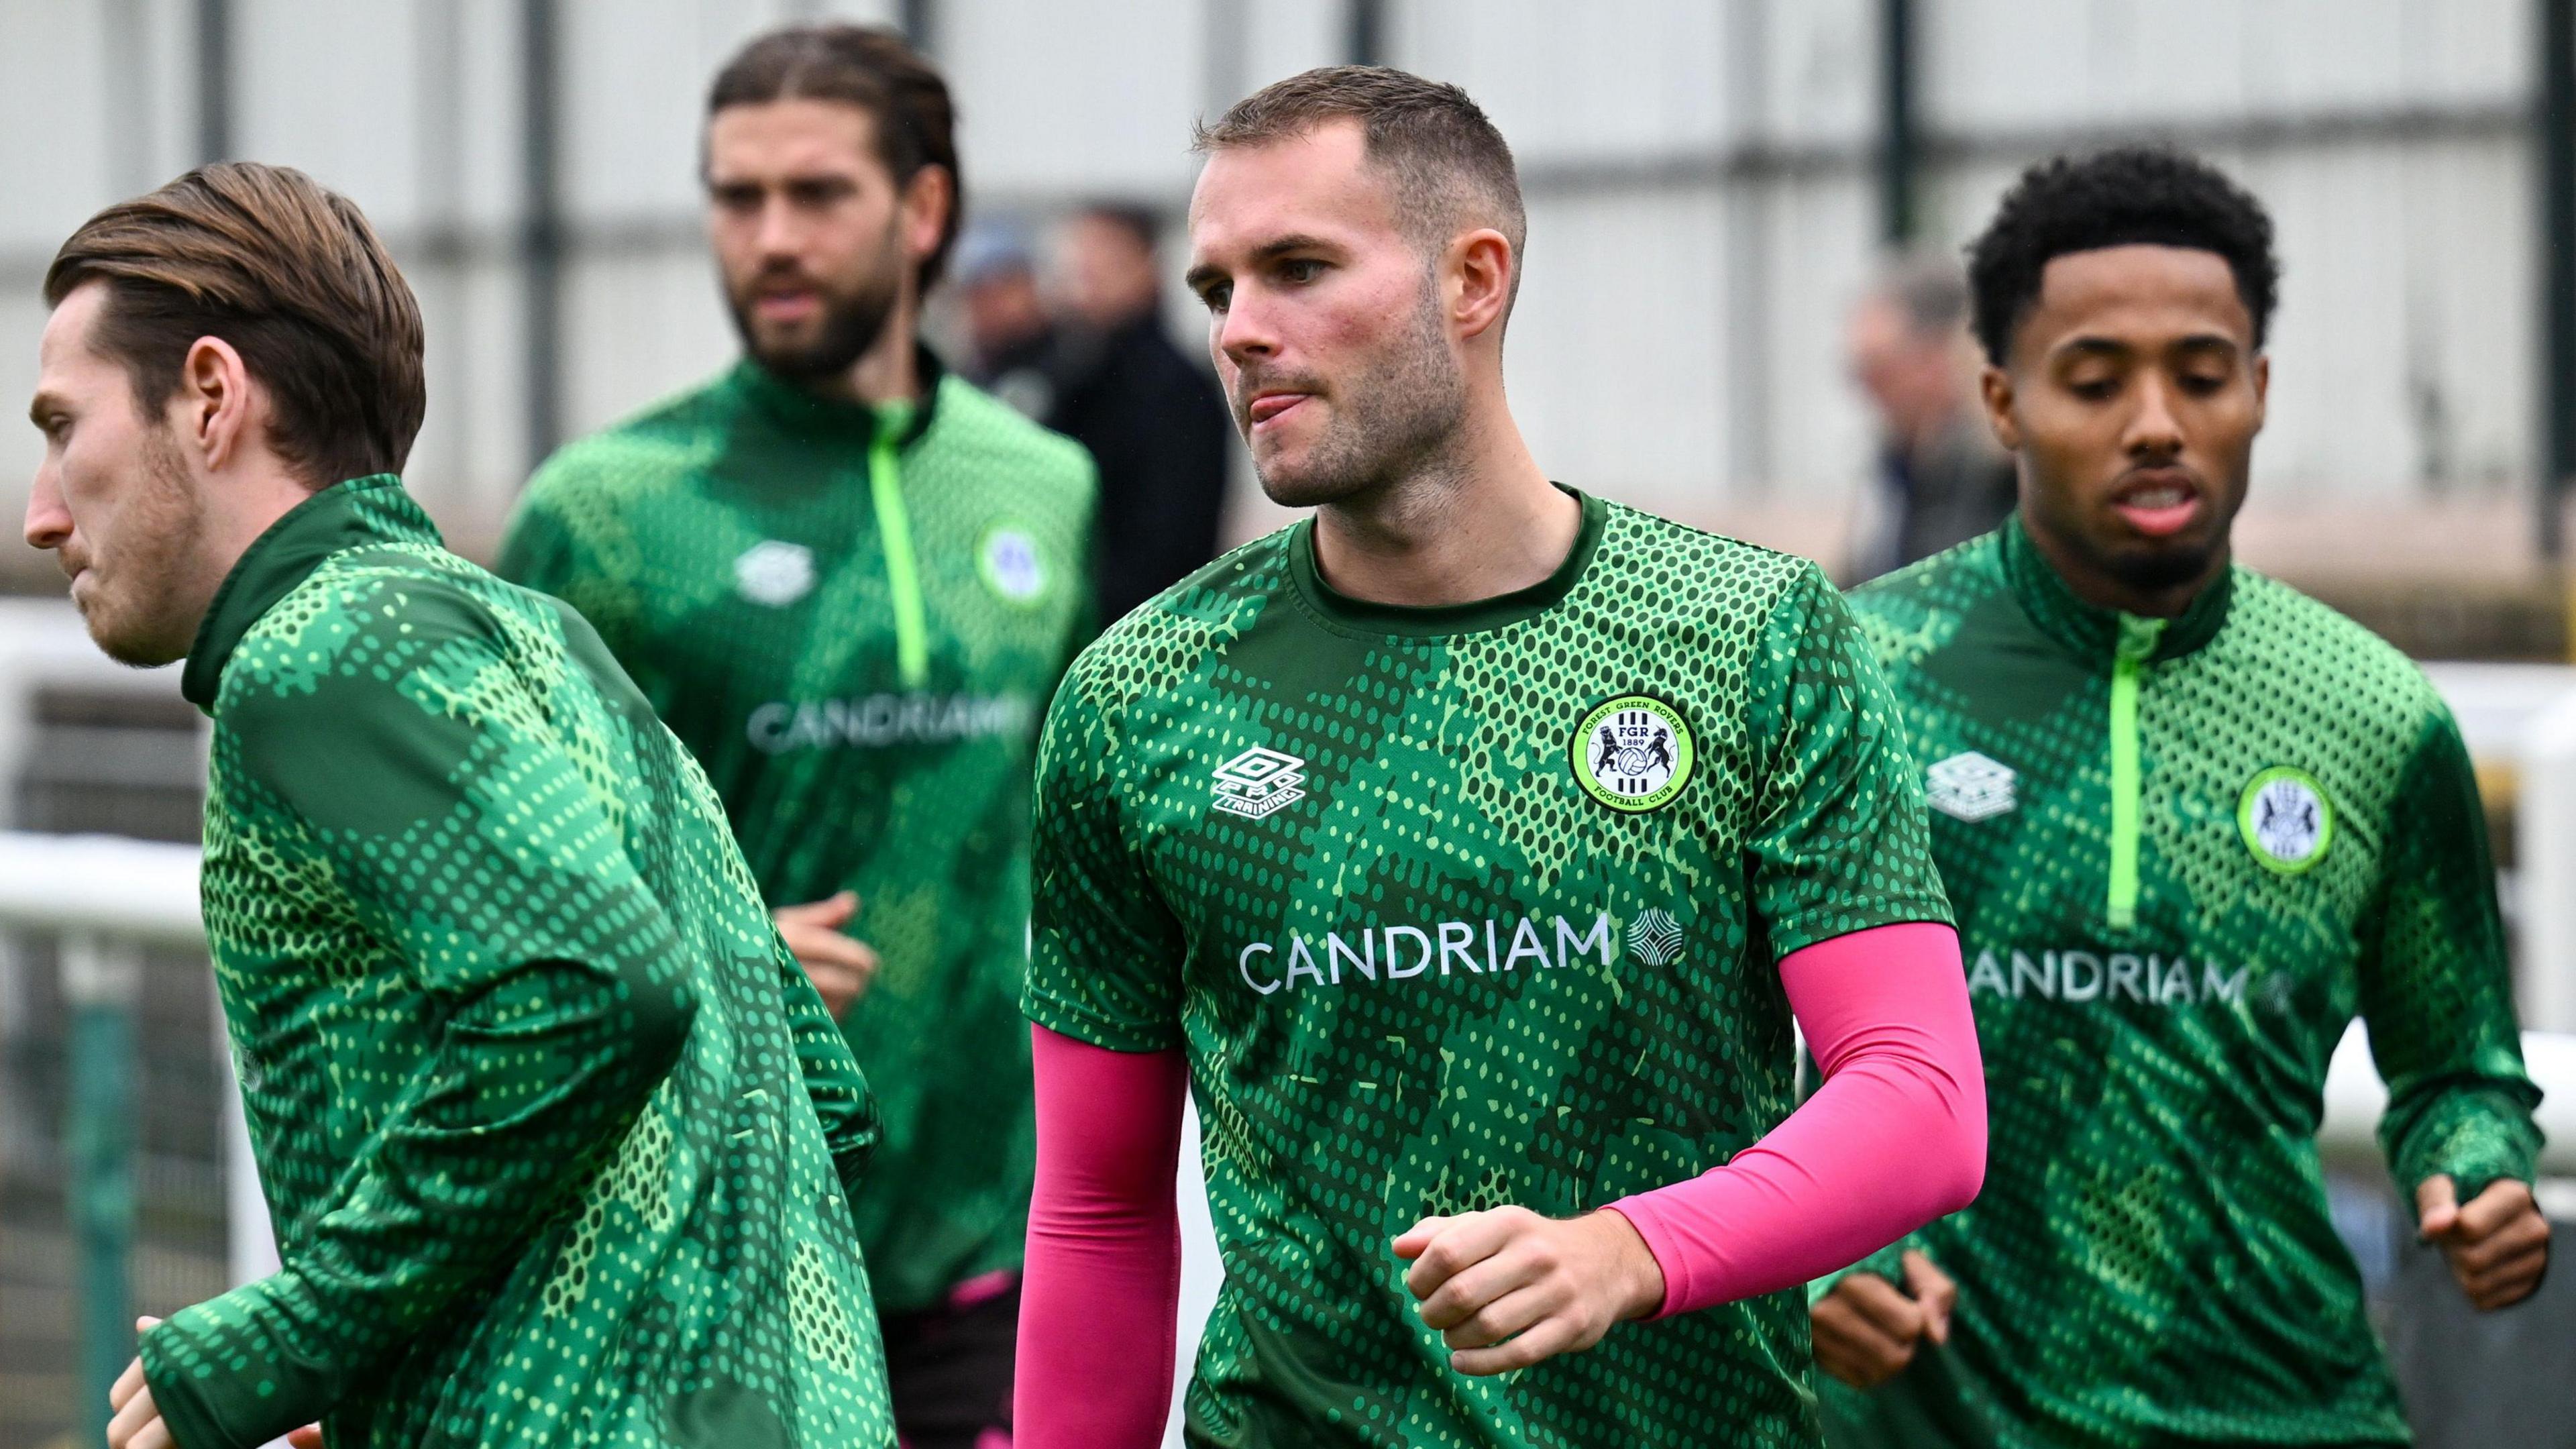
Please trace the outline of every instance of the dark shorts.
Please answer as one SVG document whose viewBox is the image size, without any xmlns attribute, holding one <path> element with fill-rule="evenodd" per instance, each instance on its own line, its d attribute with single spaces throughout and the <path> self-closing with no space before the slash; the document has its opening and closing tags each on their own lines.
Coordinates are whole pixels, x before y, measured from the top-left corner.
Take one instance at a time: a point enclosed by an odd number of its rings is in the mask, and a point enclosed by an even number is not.
<svg viewBox="0 0 2576 1449">
<path fill-rule="evenodd" d="M 905 1449 L 1009 1449 L 1016 1335 L 1020 1298 L 1019 1274 L 1016 1270 L 974 1278 L 952 1290 L 947 1300 L 928 1310 L 880 1317 L 889 1387 L 900 1445 Z"/>
</svg>

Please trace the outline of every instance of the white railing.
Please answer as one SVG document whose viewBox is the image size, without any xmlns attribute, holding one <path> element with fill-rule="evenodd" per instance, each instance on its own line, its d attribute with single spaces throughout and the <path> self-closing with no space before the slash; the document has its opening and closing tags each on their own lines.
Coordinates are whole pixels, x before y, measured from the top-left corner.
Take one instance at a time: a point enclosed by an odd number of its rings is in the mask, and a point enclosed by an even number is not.
<svg viewBox="0 0 2576 1449">
<path fill-rule="evenodd" d="M 2527 1027 L 2576 1033 L 2576 666 L 2435 662 L 2423 667 L 2456 716 L 2469 751 L 2484 769 L 2504 772 L 2515 798 L 2515 876 L 2511 902 L 2516 927 L 2520 1016 Z"/>
<path fill-rule="evenodd" d="M 0 929 L 42 933 L 62 938 L 65 976 L 130 980 L 130 972 L 113 969 L 136 945 L 203 946 L 197 891 L 198 851 L 193 847 L 100 836 L 66 836 L 0 830 Z M 2325 1092 L 2326 1113 L 2319 1140 L 2330 1153 L 2343 1157 L 2375 1154 L 2373 1132 L 2387 1095 L 2368 1059 L 2366 1035 L 2357 1022 L 2334 1054 Z M 2525 1060 L 2546 1093 L 2540 1120 L 2550 1139 L 2542 1167 L 2551 1175 L 2576 1175 L 2576 1035 L 2524 1032 Z M 246 1159 L 235 1159 L 236 1231 L 254 1241 L 235 1244 L 236 1272 L 268 1262 L 267 1224 Z M 1193 1242 L 1211 1245 L 1192 1147 L 1182 1195 L 1186 1215 L 1197 1219 Z M 84 980 L 76 994 L 85 1000 L 102 989 L 97 980 Z M 220 1053 L 229 1071 L 229 1048 Z"/>
</svg>

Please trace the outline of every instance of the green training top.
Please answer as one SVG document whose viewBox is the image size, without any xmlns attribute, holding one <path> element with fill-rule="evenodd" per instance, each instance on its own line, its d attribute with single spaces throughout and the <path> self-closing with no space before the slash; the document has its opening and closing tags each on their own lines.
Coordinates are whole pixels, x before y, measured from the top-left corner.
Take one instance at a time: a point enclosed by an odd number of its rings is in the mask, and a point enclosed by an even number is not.
<svg viewBox="0 0 2576 1449">
<path fill-rule="evenodd" d="M 2536 1095 L 2521 1064 L 2483 814 L 2457 727 L 2417 668 L 2359 626 L 2270 578 L 2235 567 L 2171 622 L 2120 615 L 2079 602 L 2015 522 L 1858 592 L 1853 603 L 1902 701 L 1932 807 L 1933 846 L 1958 917 L 1987 1069 L 1992 1150 L 1977 1203 L 1923 1230 L 1917 1243 L 1961 1285 L 1953 1340 L 1938 1362 L 1873 1396 L 1832 1393 L 1833 1418 L 1856 1420 L 1851 1442 L 1937 1442 L 1920 1420 L 1990 1421 L 1991 1442 L 2012 1446 L 2406 1442 L 2407 1428 L 2365 1314 L 2355 1265 L 2331 1227 L 2314 1139 L 2329 1056 L 2358 1008 L 2392 1099 L 2379 1131 L 2403 1197 L 2436 1172 L 2454 1175 L 2463 1201 L 2497 1179 L 2533 1174 Z"/>
<path fill-rule="evenodd" d="M 1237 550 L 1139 610 L 1086 650 L 1055 700 L 1041 752 L 1030 1017 L 1047 1028 L 1114 1051 L 1187 1049 L 1226 1279 L 1185 1402 L 1193 1443 L 1404 1446 L 1795 1445 L 1815 1443 L 1804 1301 L 1790 1292 L 1614 1329 L 1596 1348 L 1501 1377 L 1463 1377 L 1416 1314 L 1389 1241 L 1425 1216 L 1513 1205 L 1566 1216 L 1706 1172 L 1765 1134 L 1792 1109 L 1792 1022 L 1775 962 L 1825 938 L 1894 922 L 1947 919 L 1891 701 L 1840 600 L 1813 566 L 1587 497 L 1578 542 L 1551 579 L 1473 606 L 1400 609 L 1339 596 L 1317 576 L 1310 522 Z"/>
<path fill-rule="evenodd" d="M 1029 781 L 1042 707 L 1082 637 L 1093 476 L 1086 454 L 952 376 L 922 354 L 930 407 L 876 412 L 816 398 L 745 362 L 711 384 L 560 452 L 536 475 L 507 537 L 499 572 L 579 608 L 711 778 L 770 906 L 819 901 L 846 887 L 862 902 L 847 930 L 880 952 L 881 972 L 842 1025 L 878 1096 L 884 1136 L 855 1206 L 880 1306 L 891 1313 L 928 1307 L 960 1280 L 1020 1264 L 1033 1159 L 1027 1029 L 1015 1008 L 1026 962 Z"/>
<path fill-rule="evenodd" d="M 334 1446 L 886 1446 L 892 1441 L 876 1327 L 845 1196 L 875 1135 L 866 1088 L 832 1024 L 768 921 L 704 779 L 576 615 L 451 556 L 392 475 L 326 489 L 285 516 L 246 552 L 218 592 L 184 668 L 183 691 L 213 718 L 202 883 L 205 923 L 283 1270 L 175 1315 L 141 1340 L 154 1400 L 184 1449 L 255 1445 L 321 1415 Z"/>
</svg>

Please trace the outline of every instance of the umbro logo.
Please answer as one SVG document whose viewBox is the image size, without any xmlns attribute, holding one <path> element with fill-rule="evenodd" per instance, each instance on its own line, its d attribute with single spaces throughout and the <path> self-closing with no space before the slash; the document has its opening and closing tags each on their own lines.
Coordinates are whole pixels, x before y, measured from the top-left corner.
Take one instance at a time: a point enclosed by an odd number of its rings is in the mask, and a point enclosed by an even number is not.
<svg viewBox="0 0 2576 1449">
<path fill-rule="evenodd" d="M 1263 819 L 1304 797 L 1303 774 L 1306 763 L 1302 758 L 1254 746 L 1215 768 L 1213 779 L 1213 803 L 1217 809 L 1255 820 Z"/>
<path fill-rule="evenodd" d="M 1980 753 L 1969 750 L 1930 765 L 1926 775 L 1926 804 L 1964 822 L 1978 822 L 2016 809 L 2016 771 Z"/>
<path fill-rule="evenodd" d="M 755 544 L 737 558 L 733 566 L 738 590 L 746 600 L 772 607 L 783 607 L 805 596 L 817 582 L 811 549 L 804 546 L 774 539 Z"/>
</svg>

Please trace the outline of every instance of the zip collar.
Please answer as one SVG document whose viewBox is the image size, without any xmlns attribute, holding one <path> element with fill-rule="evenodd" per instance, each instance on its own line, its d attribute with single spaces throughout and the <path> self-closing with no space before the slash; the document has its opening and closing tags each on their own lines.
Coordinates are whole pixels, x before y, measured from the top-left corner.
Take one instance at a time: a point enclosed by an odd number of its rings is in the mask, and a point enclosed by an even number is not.
<svg viewBox="0 0 2576 1449">
<path fill-rule="evenodd" d="M 888 434 L 897 451 L 909 450 L 930 430 L 936 414 L 939 395 L 947 379 L 947 370 L 930 347 L 916 343 L 915 364 L 920 384 L 918 400 L 875 405 L 818 395 L 784 380 L 746 355 L 727 375 L 727 382 L 786 431 L 803 437 L 840 438 L 869 444 Z"/>
<path fill-rule="evenodd" d="M 220 688 L 223 670 L 243 637 L 270 609 L 335 554 L 367 545 L 402 543 L 444 545 L 437 528 L 404 489 L 398 476 L 388 473 L 356 478 L 320 491 L 288 511 L 259 536 L 234 564 L 210 603 L 184 665 L 181 682 L 182 697 L 211 715 Z"/>
<path fill-rule="evenodd" d="M 2018 510 L 2001 527 L 2001 564 L 2008 587 L 2034 626 L 2047 637 L 2092 666 L 2119 659 L 2155 664 L 2188 655 L 2206 646 L 2223 628 L 2231 606 L 2237 569 L 2233 563 L 2195 597 L 2183 613 L 2170 619 L 2137 616 L 2093 605 L 2078 597 L 2031 540 Z"/>
</svg>

